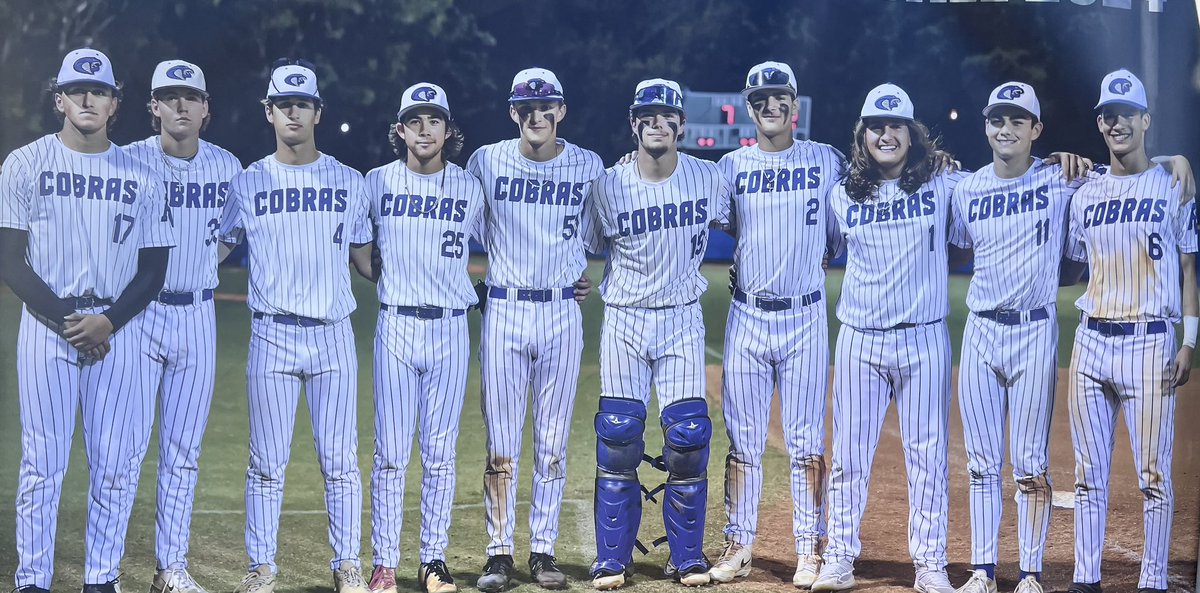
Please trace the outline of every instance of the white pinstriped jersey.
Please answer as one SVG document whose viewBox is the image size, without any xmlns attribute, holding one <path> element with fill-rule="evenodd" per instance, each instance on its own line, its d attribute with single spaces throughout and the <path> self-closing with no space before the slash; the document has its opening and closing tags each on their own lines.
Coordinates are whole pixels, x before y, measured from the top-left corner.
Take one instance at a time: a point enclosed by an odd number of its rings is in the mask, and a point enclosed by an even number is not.
<svg viewBox="0 0 1200 593">
<path fill-rule="evenodd" d="M 348 264 L 350 245 L 371 242 L 368 207 L 362 174 L 322 153 L 314 163 L 297 166 L 283 164 L 269 154 L 233 178 L 221 219 L 220 234 L 223 242 L 239 243 L 244 239 L 249 241 L 250 269 L 248 304 L 253 311 L 271 314 L 293 314 L 332 322 L 346 318 L 356 306 L 351 290 Z"/>
<path fill-rule="evenodd" d="M 593 198 L 599 222 L 594 232 L 586 233 L 585 239 L 588 249 L 594 252 L 601 251 L 600 236 L 607 241 L 610 251 L 604 277 L 598 288 L 606 304 L 619 306 L 642 307 L 678 306 L 696 300 L 707 287 L 707 281 L 699 271 L 707 243 L 710 222 L 728 217 L 732 188 L 715 163 L 680 153 L 675 171 L 664 181 L 655 183 L 642 181 L 635 162 L 609 168 L 593 185 Z"/>
<path fill-rule="evenodd" d="M 911 194 L 901 191 L 896 180 L 882 182 L 875 198 L 859 203 L 850 200 L 843 183 L 834 188 L 831 203 L 841 232 L 846 236 L 848 257 L 841 295 L 836 311 L 841 322 L 853 327 L 867 329 L 886 329 L 902 323 L 927 323 L 945 318 L 949 311 L 948 294 L 948 228 L 952 208 L 951 201 L 954 188 L 963 173 L 936 175 Z"/>
<path fill-rule="evenodd" d="M 169 223 L 160 220 L 163 209 L 163 185 L 152 169 L 114 144 L 103 153 L 89 154 L 76 152 L 66 147 L 55 134 L 50 134 L 16 150 L 7 157 L 0 172 L 0 226 L 28 232 L 27 260 L 33 270 L 58 297 L 90 296 L 117 299 L 137 273 L 138 249 L 175 246 Z"/>
<path fill-rule="evenodd" d="M 961 180 L 954 190 L 954 208 L 950 239 L 951 243 L 965 249 L 974 249 L 974 273 L 966 298 L 967 307 L 972 311 L 1036 309 L 1056 302 L 1061 258 L 1070 199 L 1083 181 L 1065 182 L 1061 165 L 1046 165 L 1038 158 L 1021 177 L 1006 179 L 997 177 L 991 163 Z"/>
<path fill-rule="evenodd" d="M 487 282 L 489 286 L 541 289 L 570 286 L 580 277 L 586 266 L 584 247 L 579 237 L 581 225 L 590 225 L 591 210 L 585 207 L 591 190 L 591 183 L 605 170 L 600 157 L 595 153 L 559 139 L 560 154 L 547 162 L 532 161 L 519 152 L 520 139 L 512 139 L 481 147 L 469 159 L 466 169 L 482 181 L 486 197 L 484 243 L 489 255 Z"/>
<path fill-rule="evenodd" d="M 367 195 L 370 202 L 370 216 L 376 227 L 376 240 L 382 256 L 382 275 L 377 286 L 380 303 L 396 306 L 429 306 L 464 309 L 476 303 L 477 297 L 467 270 L 469 237 L 481 235 L 484 194 L 480 181 L 453 163 L 447 163 L 443 172 L 425 175 L 412 172 L 402 161 L 397 160 L 368 172 L 366 176 Z"/>
<path fill-rule="evenodd" d="M 158 172 L 166 190 L 167 201 L 161 216 L 170 224 L 175 234 L 177 244 L 171 253 L 163 289 L 172 292 L 191 292 L 214 288 L 218 285 L 217 267 L 219 219 L 227 197 L 230 179 L 243 170 L 239 160 L 227 150 L 200 139 L 198 153 L 189 161 L 172 157 L 162 152 L 160 136 L 156 135 L 128 145 L 123 148 Z"/>
<path fill-rule="evenodd" d="M 1079 189 L 1072 199 L 1067 247 L 1069 258 L 1088 263 L 1090 278 L 1085 292 L 1076 302 L 1077 307 L 1090 317 L 1124 321 L 1145 321 L 1157 319 L 1179 320 L 1181 313 L 1181 277 L 1179 253 L 1195 253 L 1197 249 L 1197 217 L 1195 199 L 1180 205 L 1182 187 L 1171 188 L 1171 175 L 1160 165 L 1153 165 L 1148 170 L 1130 176 L 1116 176 L 1109 173 Z"/>
<path fill-rule="evenodd" d="M 810 141 L 797 141 L 790 148 L 777 152 L 764 152 L 758 145 L 741 148 L 722 157 L 718 164 L 726 178 L 733 184 L 733 205 L 728 218 L 731 225 L 737 227 L 738 240 L 734 255 L 740 288 L 747 293 L 766 298 L 801 296 L 824 288 L 825 276 L 820 263 L 826 252 L 837 253 L 843 240 L 829 205 L 829 196 L 838 181 L 843 155 L 831 146 Z"/>
</svg>

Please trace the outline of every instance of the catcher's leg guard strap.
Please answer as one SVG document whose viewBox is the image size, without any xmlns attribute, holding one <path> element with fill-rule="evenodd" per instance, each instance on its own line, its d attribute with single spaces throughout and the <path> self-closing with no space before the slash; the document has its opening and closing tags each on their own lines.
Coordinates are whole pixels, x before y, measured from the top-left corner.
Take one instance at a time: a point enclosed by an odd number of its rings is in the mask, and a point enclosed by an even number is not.
<svg viewBox="0 0 1200 593">
<path fill-rule="evenodd" d="M 664 408 L 661 415 L 665 444 L 663 450 L 663 456 L 668 475 L 663 504 L 663 516 L 670 548 L 671 561 L 681 574 L 708 569 L 708 563 L 703 554 L 703 539 L 707 498 L 707 476 L 706 471 L 709 455 L 709 442 L 712 430 L 705 400 L 697 398 L 678 401 Z"/>
</svg>

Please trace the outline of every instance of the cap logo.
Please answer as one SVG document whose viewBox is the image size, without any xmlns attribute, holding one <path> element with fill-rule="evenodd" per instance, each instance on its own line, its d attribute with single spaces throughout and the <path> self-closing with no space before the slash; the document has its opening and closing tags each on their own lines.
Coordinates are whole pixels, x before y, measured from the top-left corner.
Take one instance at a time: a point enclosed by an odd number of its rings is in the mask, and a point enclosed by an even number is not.
<svg viewBox="0 0 1200 593">
<path fill-rule="evenodd" d="M 527 85 L 530 90 L 536 93 L 546 84 L 545 80 L 538 78 L 528 80 Z"/>
<path fill-rule="evenodd" d="M 427 86 L 423 86 L 414 90 L 411 95 L 411 99 L 415 101 L 432 102 L 437 98 L 437 92 L 434 88 Z"/>
<path fill-rule="evenodd" d="M 289 85 L 298 87 L 302 85 L 306 82 L 307 78 L 304 74 L 299 73 L 295 73 L 288 76 L 284 79 L 284 82 Z"/>
<path fill-rule="evenodd" d="M 1009 85 L 1002 88 L 997 94 L 997 98 L 1003 100 L 1016 100 L 1024 94 L 1024 90 L 1020 86 L 1014 85 Z"/>
<path fill-rule="evenodd" d="M 886 95 L 880 98 L 873 104 L 879 109 L 887 111 L 891 111 L 898 108 L 902 103 L 901 99 L 894 95 Z"/>
<path fill-rule="evenodd" d="M 92 56 L 86 56 L 74 61 L 73 68 L 76 72 L 89 75 L 94 75 L 103 68 L 103 64 L 101 60 Z"/>
<path fill-rule="evenodd" d="M 190 67 L 183 65 L 177 65 L 166 71 L 165 75 L 169 78 L 182 81 L 185 81 L 191 78 L 195 75 L 195 71 Z"/>
<path fill-rule="evenodd" d="M 1108 89 L 1111 92 L 1118 95 L 1124 95 L 1132 89 L 1133 84 L 1129 79 L 1123 78 L 1116 78 L 1109 84 Z"/>
</svg>

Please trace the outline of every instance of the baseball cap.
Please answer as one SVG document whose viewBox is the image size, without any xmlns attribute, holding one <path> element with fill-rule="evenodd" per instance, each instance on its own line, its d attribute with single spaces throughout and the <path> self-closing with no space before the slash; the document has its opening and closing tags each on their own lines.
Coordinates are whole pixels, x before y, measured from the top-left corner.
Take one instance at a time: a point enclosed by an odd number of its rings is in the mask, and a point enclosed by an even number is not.
<svg viewBox="0 0 1200 593">
<path fill-rule="evenodd" d="M 748 97 L 752 93 L 760 90 L 777 89 L 788 89 L 794 94 L 798 94 L 794 74 L 790 66 L 782 62 L 766 61 L 752 67 L 747 74 L 745 87 L 742 91 L 743 96 Z"/>
<path fill-rule="evenodd" d="M 1106 105 L 1113 104 L 1122 104 L 1131 105 L 1143 110 L 1148 110 L 1148 103 L 1145 88 L 1141 81 L 1127 69 L 1120 69 L 1105 76 L 1101 85 L 1100 99 L 1095 108 L 1099 109 Z"/>
<path fill-rule="evenodd" d="M 158 63 L 154 71 L 151 83 L 151 93 L 161 89 L 176 87 L 194 89 L 207 96 L 204 72 L 198 66 L 182 60 L 169 60 Z"/>
<path fill-rule="evenodd" d="M 72 84 L 91 83 L 99 84 L 117 89 L 111 63 L 108 57 L 100 51 L 88 48 L 81 48 L 70 52 L 64 57 L 56 79 L 57 86 L 61 87 Z"/>
<path fill-rule="evenodd" d="M 634 100 L 630 107 L 630 111 L 643 107 L 660 105 L 673 108 L 683 113 L 683 94 L 678 82 L 660 78 L 655 78 L 640 81 L 636 87 Z"/>
<path fill-rule="evenodd" d="M 1012 81 L 1000 85 L 993 90 L 989 97 L 988 105 L 981 111 L 986 118 L 994 108 L 1001 106 L 1013 106 L 1024 110 L 1034 116 L 1037 120 L 1041 120 L 1040 103 L 1032 86 L 1020 82 Z"/>
<path fill-rule="evenodd" d="M 445 91 L 438 85 L 426 82 L 420 82 L 407 88 L 404 92 L 400 108 L 397 113 L 397 120 L 402 119 L 405 113 L 412 109 L 420 107 L 431 107 L 443 112 L 449 119 L 450 111 Z"/>
<path fill-rule="evenodd" d="M 914 107 L 907 93 L 897 85 L 890 83 L 885 83 L 876 87 L 869 92 L 865 100 L 859 118 L 876 117 L 883 117 L 914 120 Z"/>
<path fill-rule="evenodd" d="M 513 78 L 509 101 L 514 102 L 526 100 L 564 100 L 563 87 L 554 73 L 547 69 L 534 67 L 522 70 Z"/>
<path fill-rule="evenodd" d="M 271 99 L 283 97 L 306 97 L 321 103 L 321 98 L 318 91 L 316 74 L 308 63 L 286 63 L 273 69 L 267 91 L 267 98 Z"/>
</svg>

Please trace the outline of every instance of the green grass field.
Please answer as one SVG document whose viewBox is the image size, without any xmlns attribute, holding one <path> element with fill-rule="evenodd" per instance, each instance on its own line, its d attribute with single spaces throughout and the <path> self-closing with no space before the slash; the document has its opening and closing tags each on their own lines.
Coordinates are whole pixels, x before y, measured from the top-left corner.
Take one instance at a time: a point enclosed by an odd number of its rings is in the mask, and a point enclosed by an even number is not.
<svg viewBox="0 0 1200 593">
<path fill-rule="evenodd" d="M 231 591 L 245 571 L 243 497 L 248 428 L 244 370 L 247 356 L 249 314 L 244 302 L 217 302 L 219 346 L 215 401 L 204 441 L 189 557 L 193 575 L 212 592 Z M 568 465 L 569 469 L 557 554 L 573 581 L 572 590 L 591 590 L 585 574 L 593 555 L 591 500 L 593 487 L 594 437 L 591 426 L 599 390 L 598 346 L 603 305 L 595 296 L 584 305 L 585 348 Z M 321 481 L 315 459 L 306 408 L 302 402 L 294 440 L 279 538 L 280 588 L 285 591 L 327 591 L 331 588 Z M 462 587 L 471 589 L 486 558 L 482 482 L 484 462 L 484 429 L 478 404 L 479 384 L 477 364 L 472 367 L 458 448 L 458 485 L 447 561 Z M 0 291 L 0 435 L 0 588 L 12 582 L 15 558 L 13 501 L 20 453 L 15 350 L 20 304 L 10 291 Z M 61 503 L 56 556 L 56 590 L 78 590 L 81 584 L 86 495 L 86 465 L 78 429 Z M 154 478 L 157 459 L 156 440 L 146 460 L 128 537 L 123 582 L 127 590 L 146 591 L 154 570 Z M 359 401 L 360 460 L 367 493 L 372 452 L 371 353 L 377 306 L 372 284 L 355 281 L 359 308 L 353 317 L 360 358 Z M 705 266 L 712 285 L 703 300 L 708 331 L 709 364 L 719 364 L 729 299 L 725 266 Z M 415 590 L 420 456 L 414 453 L 409 475 L 402 546 L 401 590 Z M 728 445 L 719 409 L 714 408 L 708 547 L 717 547 L 724 515 L 720 505 L 724 453 Z M 787 502 L 787 461 L 782 451 L 769 448 L 763 506 Z M 1073 302 L 1083 289 L 1076 287 L 1060 292 L 1060 364 L 1067 363 L 1077 319 Z M 968 277 L 952 277 L 950 326 L 956 361 L 965 315 L 964 301 Z M 518 504 L 517 563 L 524 584 L 528 536 L 526 517 L 529 473 L 523 466 Z M 666 590 L 665 582 L 646 578 L 658 574 L 666 557 L 665 546 L 637 562 L 638 590 Z M 663 534 L 658 507 L 648 504 L 641 536 L 648 541 Z M 241 294 L 247 285 L 245 271 L 223 270 L 221 291 Z M 840 290 L 841 271 L 830 271 L 827 301 L 833 326 L 831 336 L 838 333 L 833 308 Z M 370 565 L 370 508 L 363 515 L 363 562 Z M 659 430 L 647 430 L 649 451 L 662 446 Z M 474 349 L 478 346 L 479 315 L 470 314 Z M 644 482 L 661 479 L 651 470 L 642 470 Z M 588 274 L 599 279 L 602 267 L 594 263 Z M 526 458 L 531 454 L 531 435 L 526 430 Z M 541 590 L 526 583 L 518 591 Z"/>
</svg>

